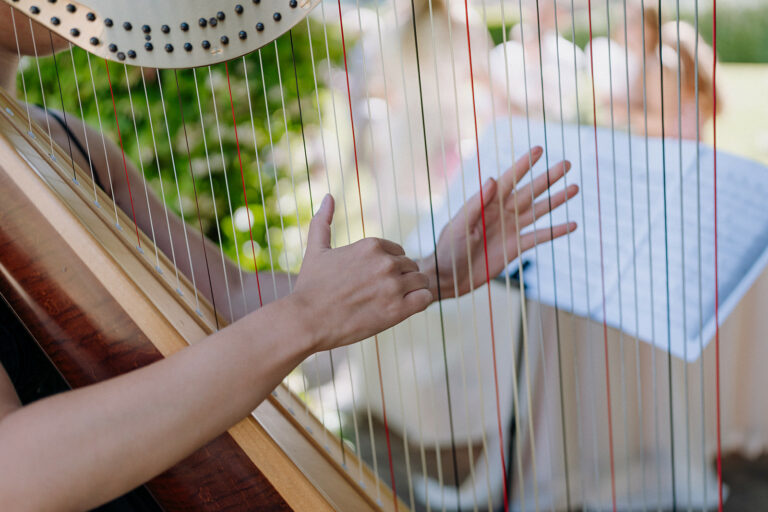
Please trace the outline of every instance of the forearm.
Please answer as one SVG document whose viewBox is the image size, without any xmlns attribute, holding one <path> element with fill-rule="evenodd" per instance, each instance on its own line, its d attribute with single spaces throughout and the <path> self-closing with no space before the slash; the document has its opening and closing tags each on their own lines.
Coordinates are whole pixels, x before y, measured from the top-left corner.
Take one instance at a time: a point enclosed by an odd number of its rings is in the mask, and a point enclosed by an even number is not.
<svg viewBox="0 0 768 512">
<path fill-rule="evenodd" d="M 254 313 L 248 318 L 164 360 L 109 381 L 52 397 L 12 412 L 0 421 L 0 509 L 77 510 L 88 509 L 129 490 L 158 474 L 218 435 L 251 412 L 294 366 L 310 353 L 313 341 L 299 320 L 303 314 L 294 299 L 287 299 Z"/>
</svg>

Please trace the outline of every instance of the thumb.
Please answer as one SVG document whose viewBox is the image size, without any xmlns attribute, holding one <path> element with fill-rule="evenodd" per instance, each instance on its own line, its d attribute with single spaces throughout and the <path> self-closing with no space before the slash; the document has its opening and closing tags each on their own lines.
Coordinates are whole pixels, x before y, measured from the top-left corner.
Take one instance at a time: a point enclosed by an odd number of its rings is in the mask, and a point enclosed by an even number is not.
<svg viewBox="0 0 768 512">
<path fill-rule="evenodd" d="M 308 234 L 307 247 L 307 253 L 311 253 L 325 249 L 330 249 L 330 242 L 331 236 L 330 225 L 333 217 L 335 206 L 333 198 L 330 194 L 326 194 L 322 201 L 321 205 L 311 222 Z"/>
</svg>

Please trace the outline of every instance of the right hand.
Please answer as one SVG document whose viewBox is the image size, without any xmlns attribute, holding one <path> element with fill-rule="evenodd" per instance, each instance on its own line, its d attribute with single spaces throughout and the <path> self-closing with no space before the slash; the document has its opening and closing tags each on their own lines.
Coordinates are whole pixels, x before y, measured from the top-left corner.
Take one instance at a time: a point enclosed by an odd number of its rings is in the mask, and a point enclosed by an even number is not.
<svg viewBox="0 0 768 512">
<path fill-rule="evenodd" d="M 316 351 L 325 350 L 363 340 L 399 323 L 415 313 L 422 311 L 434 300 L 430 291 L 428 277 L 419 271 L 417 263 L 406 257 L 402 247 L 391 241 L 375 238 L 366 238 L 350 245 L 334 249 L 330 247 L 330 227 L 334 210 L 334 201 L 330 195 L 326 195 L 310 226 L 306 253 L 292 296 L 306 312 Z"/>
</svg>

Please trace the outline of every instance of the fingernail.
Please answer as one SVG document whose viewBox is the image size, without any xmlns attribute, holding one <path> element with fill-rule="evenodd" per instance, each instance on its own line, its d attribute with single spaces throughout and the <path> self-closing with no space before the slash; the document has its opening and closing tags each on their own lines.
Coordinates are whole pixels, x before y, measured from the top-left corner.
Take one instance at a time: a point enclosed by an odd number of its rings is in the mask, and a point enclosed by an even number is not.
<svg viewBox="0 0 768 512">
<path fill-rule="evenodd" d="M 532 149 L 532 154 L 536 155 L 540 155 L 543 151 L 543 149 L 541 146 L 537 146 Z"/>
</svg>

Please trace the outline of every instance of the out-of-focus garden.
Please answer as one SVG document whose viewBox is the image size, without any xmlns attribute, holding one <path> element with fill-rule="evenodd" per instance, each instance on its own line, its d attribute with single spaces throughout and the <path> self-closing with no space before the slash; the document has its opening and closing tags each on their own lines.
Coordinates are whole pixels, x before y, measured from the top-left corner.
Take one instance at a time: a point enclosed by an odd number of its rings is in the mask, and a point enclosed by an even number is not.
<svg viewBox="0 0 768 512">
<path fill-rule="evenodd" d="M 343 189 L 355 191 L 355 178 L 340 31 L 334 3 L 329 3 L 314 10 L 309 24 L 300 23 L 292 32 L 293 48 L 287 34 L 258 52 L 228 64 L 241 152 L 238 156 L 224 65 L 178 72 L 179 93 L 174 72 L 148 70 L 109 64 L 122 140 L 127 156 L 143 169 L 148 185 L 164 196 L 169 208 L 196 223 L 196 211 L 179 100 L 181 96 L 203 228 L 210 238 L 220 240 L 228 256 L 253 269 L 240 175 L 241 157 L 259 268 L 297 271 L 301 257 L 301 235 L 311 216 L 310 197 L 319 198 L 326 190 L 324 172 L 338 173 L 340 162 L 347 177 Z M 768 85 L 768 6 L 758 2 L 721 3 L 718 9 L 718 85 L 724 108 L 719 118 L 718 141 L 720 148 L 768 163 L 768 107 L 762 98 Z M 91 126 L 100 127 L 109 138 L 118 140 L 104 62 L 77 49 L 57 55 L 59 82 L 52 58 L 39 59 L 40 81 L 34 60 L 24 60 L 24 83 L 29 102 L 41 104 L 40 83 L 44 84 L 47 106 L 60 110 L 58 83 L 63 87 L 64 107 L 71 116 L 83 117 Z M 345 26 L 356 115 L 364 112 L 362 87 L 376 88 L 377 84 L 360 84 L 364 68 L 370 76 L 375 71 L 360 66 L 360 55 L 375 51 L 375 43 L 361 50 L 359 41 L 376 41 L 377 24 L 389 26 L 384 47 L 394 46 L 388 35 L 398 34 L 406 44 L 411 15 L 408 2 L 398 2 L 399 28 L 393 27 L 392 4 L 365 2 L 361 6 L 349 1 L 343 3 Z M 499 3 L 474 1 L 469 6 L 477 20 L 482 12 L 491 42 L 500 45 L 524 11 L 515 0 L 504 3 L 504 19 Z M 583 49 L 589 39 L 586 2 L 575 1 L 573 34 L 569 17 L 560 20 L 559 33 Z M 700 2 L 700 34 L 711 43 L 712 15 L 710 2 Z M 594 37 L 607 35 L 604 3 L 593 2 Z M 367 153 L 362 121 L 355 131 L 361 148 L 361 170 L 375 165 L 376 152 Z M 694 23 L 693 0 L 681 2 L 681 19 Z M 360 221 L 353 204 L 344 205 L 344 215 L 352 218 L 353 234 L 360 234 L 355 223 Z M 665 1 L 664 19 L 675 19 L 675 5 Z M 614 23 L 621 23 L 621 2 L 612 3 Z M 370 195 L 371 177 L 363 172 L 363 192 Z M 390 91 L 400 85 L 396 77 L 390 77 Z M 704 141 L 711 140 L 711 126 L 703 134 Z M 570 2 L 560 2 L 560 10 L 570 10 Z M 416 89 L 416 82 L 410 79 L 404 87 Z M 301 103 L 297 101 L 294 63 Z M 458 158 L 466 157 L 461 140 Z M 429 7 L 426 1 L 418 2 L 420 10 Z M 447 84 L 443 95 L 451 96 Z M 528 9 L 534 2 L 522 2 Z M 177 198 L 176 182 L 182 198 Z M 418 104 L 409 105 L 415 113 Z M 420 40 L 431 36 L 425 32 Z"/>
</svg>

